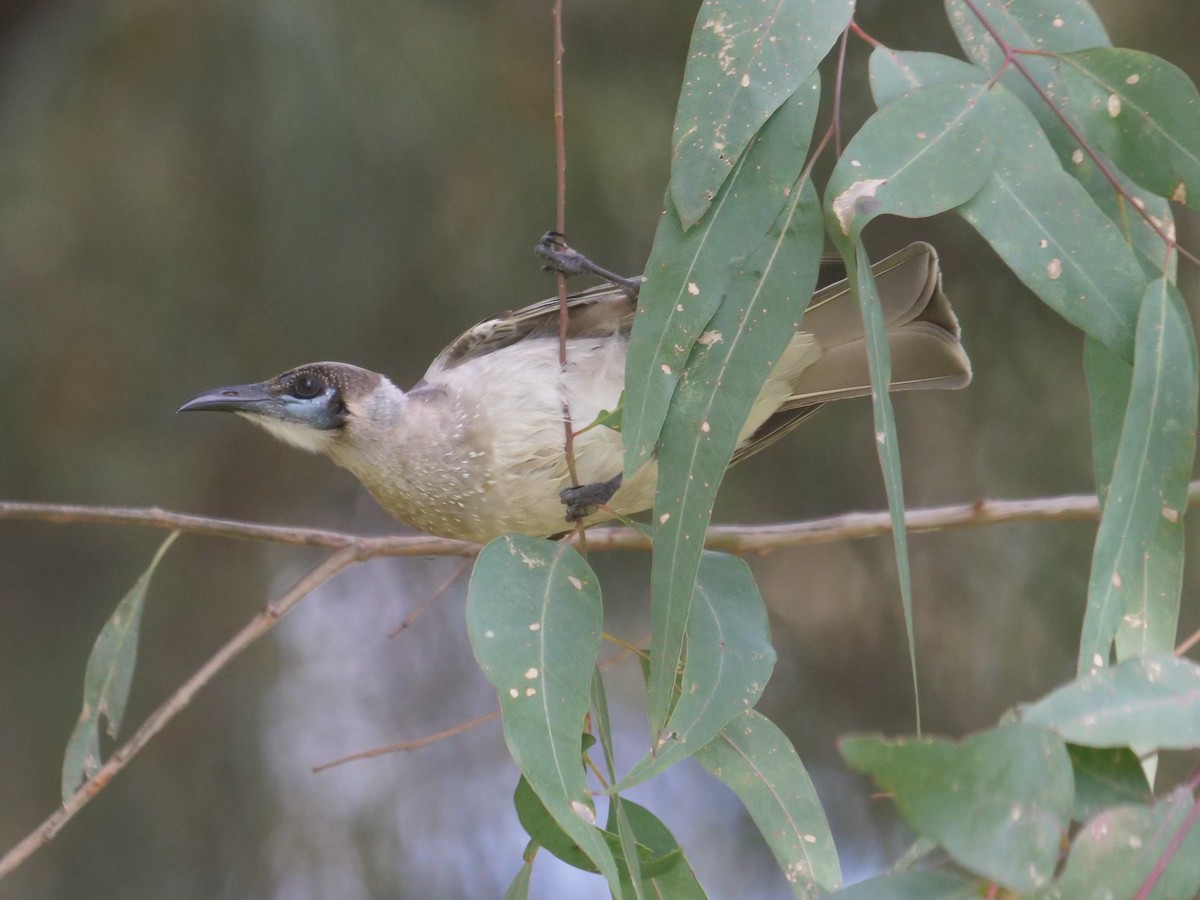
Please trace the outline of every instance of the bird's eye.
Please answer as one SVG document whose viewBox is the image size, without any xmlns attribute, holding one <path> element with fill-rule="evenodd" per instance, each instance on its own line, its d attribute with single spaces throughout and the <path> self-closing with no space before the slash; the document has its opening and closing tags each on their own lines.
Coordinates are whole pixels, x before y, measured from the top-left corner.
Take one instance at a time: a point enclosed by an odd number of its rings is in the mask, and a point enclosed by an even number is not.
<svg viewBox="0 0 1200 900">
<path fill-rule="evenodd" d="M 322 391 L 322 385 L 318 379 L 311 375 L 300 375 L 292 381 L 290 393 L 295 397 L 301 399 L 310 399 L 319 395 Z"/>
</svg>

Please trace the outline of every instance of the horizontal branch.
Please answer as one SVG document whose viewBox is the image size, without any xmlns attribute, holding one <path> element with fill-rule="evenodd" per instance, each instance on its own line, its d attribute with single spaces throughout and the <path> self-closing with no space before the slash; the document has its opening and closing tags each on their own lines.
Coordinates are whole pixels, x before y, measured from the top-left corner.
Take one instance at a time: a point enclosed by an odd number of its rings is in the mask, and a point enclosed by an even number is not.
<svg viewBox="0 0 1200 900">
<path fill-rule="evenodd" d="M 0 520 L 29 520 L 65 524 L 107 524 L 144 526 L 226 538 L 318 547 L 332 550 L 353 548 L 360 559 L 388 556 L 473 556 L 479 551 L 479 544 L 429 536 L 366 536 L 327 530 L 258 524 L 177 513 L 155 508 L 100 507 L 0 501 Z M 710 528 L 705 541 L 708 548 L 741 554 L 763 554 L 784 548 L 883 535 L 891 532 L 891 519 L 887 512 L 842 514 L 813 520 L 765 525 L 723 525 Z M 1017 500 L 982 499 L 969 503 L 910 510 L 906 514 L 907 530 L 915 533 L 1016 522 L 1098 520 L 1099 502 L 1093 494 L 1085 494 Z M 634 528 L 602 526 L 587 530 L 588 550 L 649 550 L 651 542 Z M 1200 482 L 1191 482 L 1188 493 L 1188 507 L 1200 502 Z"/>
</svg>

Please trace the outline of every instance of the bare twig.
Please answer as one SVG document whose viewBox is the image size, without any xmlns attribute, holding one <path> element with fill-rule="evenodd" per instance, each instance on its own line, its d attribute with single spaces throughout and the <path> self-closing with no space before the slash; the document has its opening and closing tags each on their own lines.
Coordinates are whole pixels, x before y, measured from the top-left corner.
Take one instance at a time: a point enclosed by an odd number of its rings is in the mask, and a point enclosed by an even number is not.
<svg viewBox="0 0 1200 900">
<path fill-rule="evenodd" d="M 0 501 L 0 520 L 23 520 L 48 522 L 58 524 L 94 524 L 135 525 L 176 530 L 199 535 L 325 548 L 332 550 L 353 547 L 366 557 L 385 556 L 474 556 L 479 548 L 476 544 L 425 535 L 376 537 L 309 528 L 267 525 L 178 513 L 154 507 L 144 508 L 68 505 Z"/>
<path fill-rule="evenodd" d="M 347 755 L 313 767 L 311 772 L 316 773 L 351 762 L 364 760 L 394 753 L 412 751 L 452 736 L 460 734 L 500 717 L 500 709 L 496 708 L 486 713 L 433 733 L 411 741 L 399 742 L 362 751 Z"/>
<path fill-rule="evenodd" d="M 347 546 L 335 551 L 297 582 L 295 586 L 271 603 L 245 626 L 145 720 L 141 726 L 60 808 L 0 859 L 0 880 L 13 871 L 38 849 L 50 841 L 73 816 L 96 796 L 159 731 L 188 705 L 196 693 L 203 687 L 236 656 L 272 629 L 279 620 L 305 596 L 359 558 L 355 548 Z"/>
<path fill-rule="evenodd" d="M 553 112 L 556 153 L 556 230 L 559 235 L 566 234 L 565 213 L 566 167 L 563 83 L 563 65 L 564 47 L 562 35 L 562 0 L 554 0 L 552 7 L 553 35 L 553 81 L 554 103 Z M 567 273 L 558 267 L 556 274 L 559 306 L 558 331 L 558 345 L 560 369 L 565 380 L 568 361 L 567 356 L 567 338 L 569 319 L 567 300 Z M 568 398 L 564 389 L 562 404 L 565 460 L 572 485 L 579 485 L 574 448 L 574 432 Z M 582 538 L 583 532 L 580 527 L 579 532 Z"/>
<path fill-rule="evenodd" d="M 398 752 L 406 752 L 418 749 L 439 741 L 465 732 L 500 717 L 501 710 L 497 708 L 488 712 L 425 736 L 413 740 L 395 743 L 350 754 L 313 767 L 312 772 L 316 773 L 351 762 L 363 760 Z M 644 655 L 644 651 L 635 645 L 609 636 L 605 636 L 622 647 L 621 651 L 609 658 L 599 662 L 598 667 L 601 672 L 606 671 L 614 665 L 635 654 Z M 649 636 L 645 635 L 636 643 L 644 645 L 648 644 Z"/>
<path fill-rule="evenodd" d="M 465 559 L 443 583 L 437 588 L 393 630 L 387 634 L 389 639 L 395 638 L 409 627 L 435 603 L 458 581 L 471 565 L 470 559 Z"/>
<path fill-rule="evenodd" d="M 1179 849 L 1184 839 L 1188 834 L 1193 826 L 1200 817 L 1200 799 L 1195 799 L 1187 814 L 1174 833 L 1135 896 L 1134 900 L 1147 900 Z"/>
<path fill-rule="evenodd" d="M 32 520 L 66 524 L 114 524 L 143 526 L 231 538 L 334 549 L 353 548 L 358 559 L 399 556 L 473 556 L 479 551 L 479 544 L 426 536 L 371 537 L 338 532 L 258 524 L 175 513 L 154 508 L 127 508 L 6 502 L 0 501 L 0 519 Z M 707 548 L 748 555 L 760 555 L 795 546 L 829 543 L 888 534 L 892 527 L 888 512 L 843 514 L 814 520 L 752 526 L 727 525 L 710 527 L 705 544 Z M 982 499 L 969 503 L 909 510 L 905 520 L 909 532 L 926 532 L 1018 522 L 1096 520 L 1099 516 L 1099 503 L 1094 495 L 1082 494 L 1017 500 Z M 651 541 L 630 527 L 592 527 L 588 529 L 590 550 L 648 550 Z M 1189 484 L 1188 507 L 1200 503 L 1200 480 Z"/>
</svg>

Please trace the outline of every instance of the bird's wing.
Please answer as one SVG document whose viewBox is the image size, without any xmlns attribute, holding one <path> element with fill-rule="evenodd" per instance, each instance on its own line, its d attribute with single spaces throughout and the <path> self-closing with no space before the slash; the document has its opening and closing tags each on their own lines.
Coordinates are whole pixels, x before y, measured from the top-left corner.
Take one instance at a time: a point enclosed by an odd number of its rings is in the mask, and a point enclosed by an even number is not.
<svg viewBox="0 0 1200 900">
<path fill-rule="evenodd" d="M 526 339 L 558 335 L 558 297 L 552 297 L 515 311 L 502 313 L 482 321 L 469 329 L 444 349 L 433 361 L 426 376 L 455 367 L 469 360 L 492 353 Z M 567 296 L 568 339 L 629 333 L 636 307 L 636 300 L 627 295 L 622 288 L 606 284 Z"/>
</svg>

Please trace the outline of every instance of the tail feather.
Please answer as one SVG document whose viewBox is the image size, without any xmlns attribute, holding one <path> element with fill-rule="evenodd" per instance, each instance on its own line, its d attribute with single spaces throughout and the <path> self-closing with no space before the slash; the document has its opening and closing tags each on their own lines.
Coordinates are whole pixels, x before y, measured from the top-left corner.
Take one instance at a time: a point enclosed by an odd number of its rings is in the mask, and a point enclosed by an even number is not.
<svg viewBox="0 0 1200 900">
<path fill-rule="evenodd" d="M 916 243 L 873 266 L 888 333 L 892 373 L 891 390 L 955 389 L 965 387 L 971 380 L 971 363 L 961 345 L 959 323 L 942 288 L 937 253 L 929 244 Z M 818 290 L 800 324 L 799 333 L 776 370 L 789 367 L 789 351 L 811 358 L 812 334 L 820 348 L 820 357 L 812 363 L 796 358 L 800 370 L 792 382 L 791 394 L 735 452 L 736 462 L 767 446 L 817 411 L 827 401 L 870 395 L 870 371 L 860 311 L 844 281 Z"/>
</svg>

